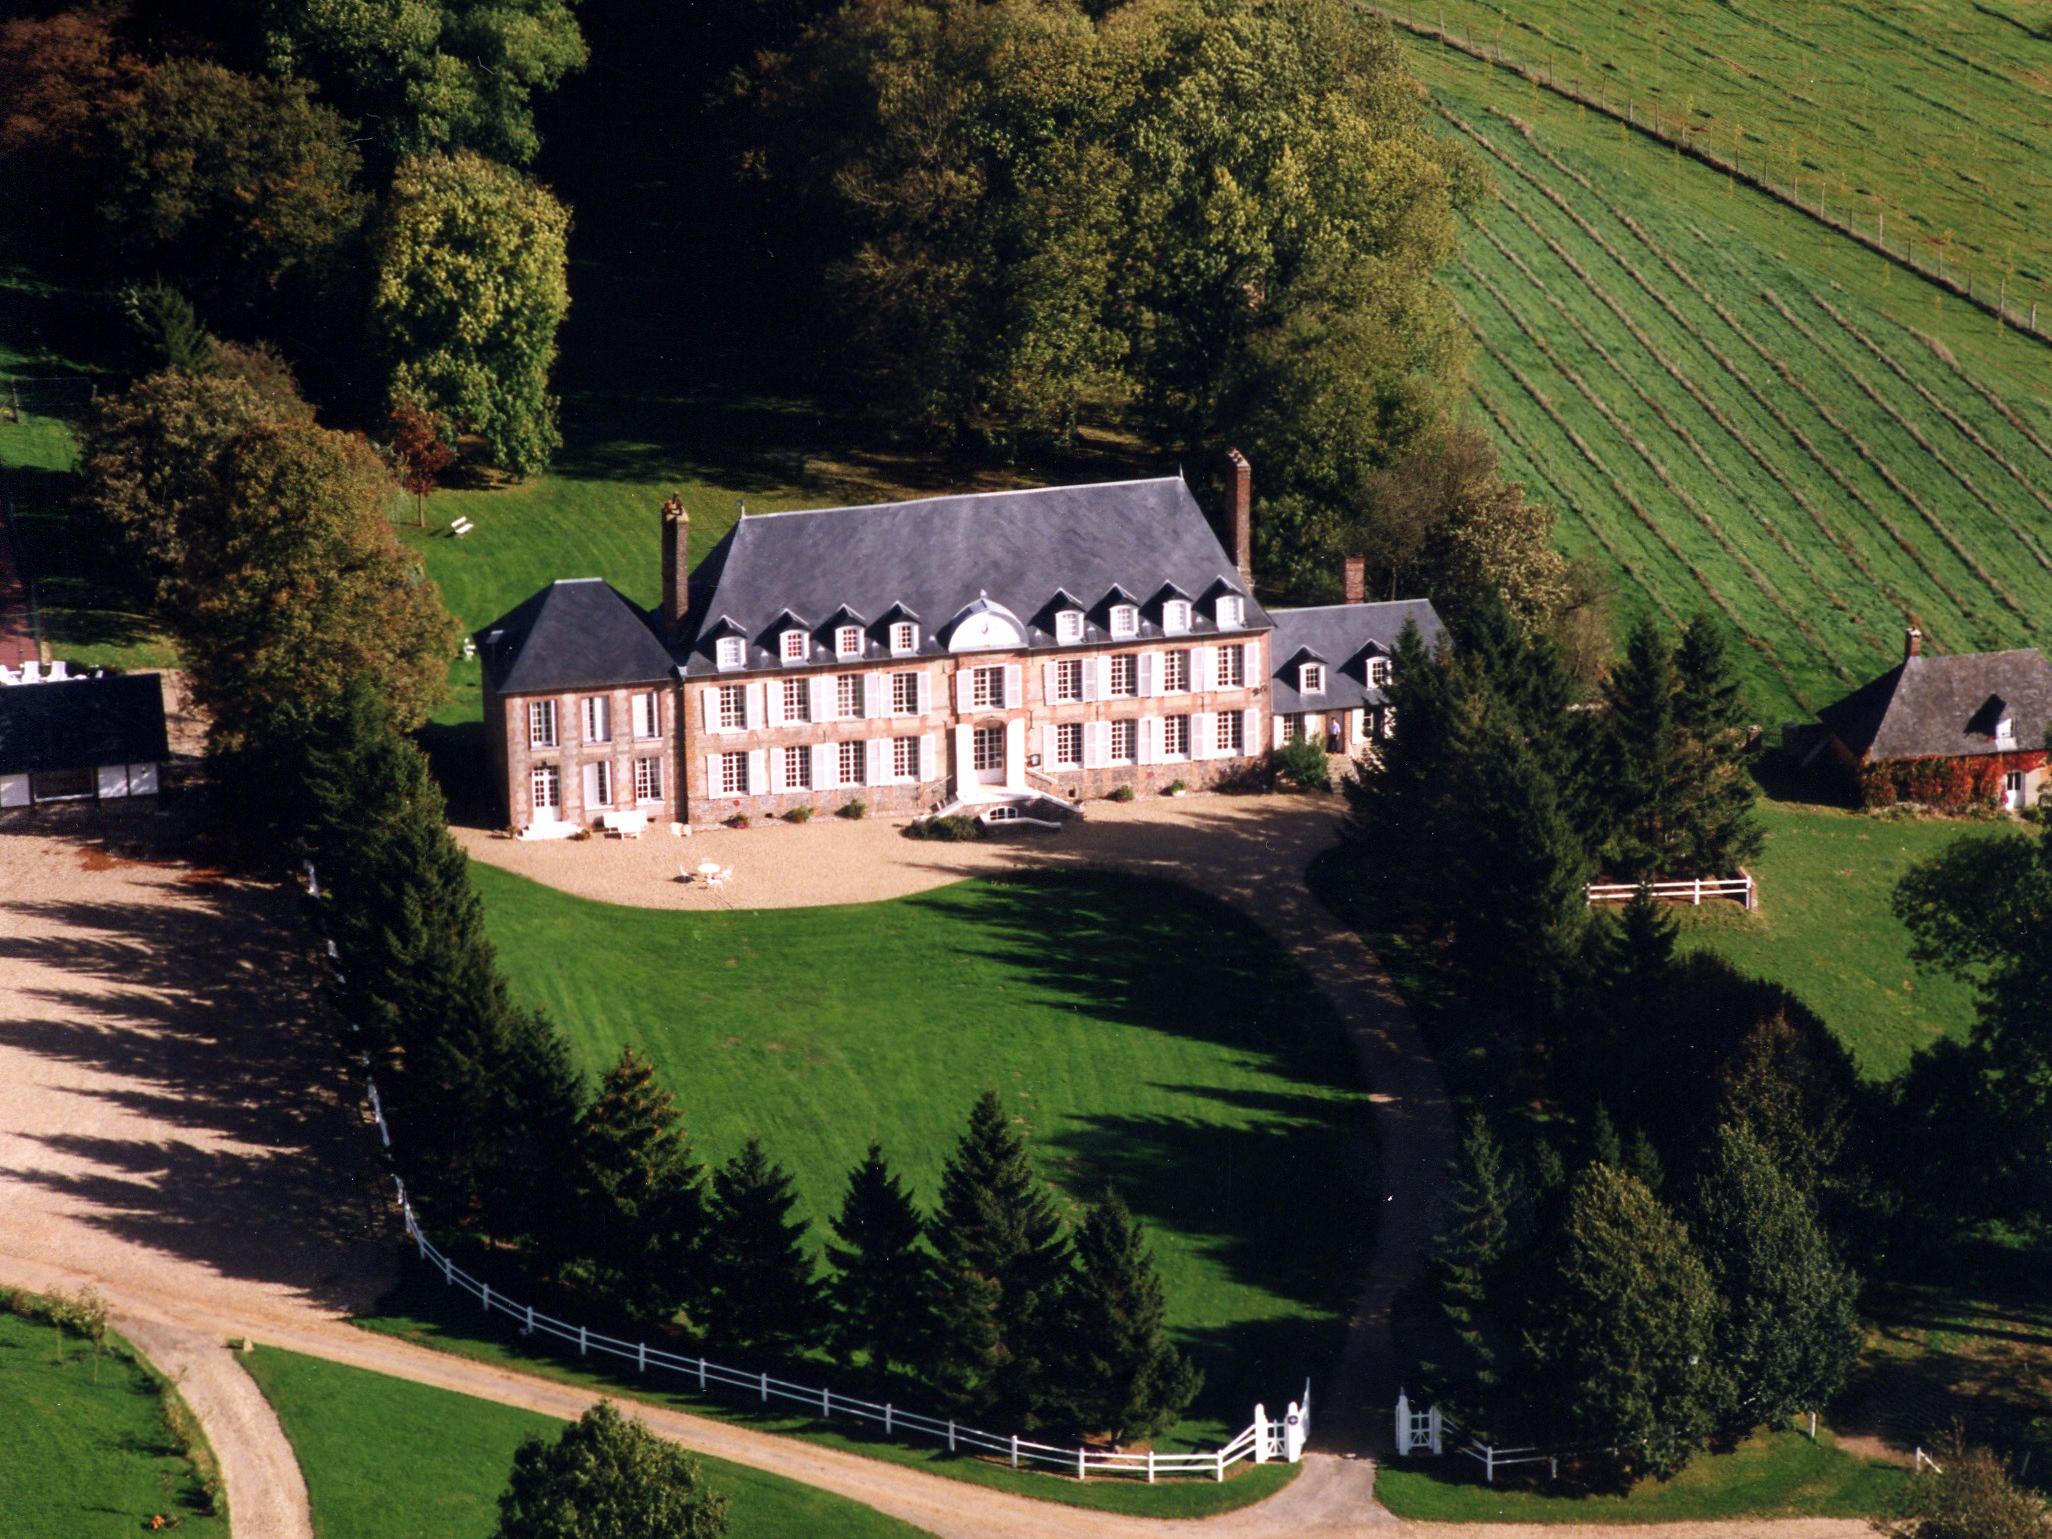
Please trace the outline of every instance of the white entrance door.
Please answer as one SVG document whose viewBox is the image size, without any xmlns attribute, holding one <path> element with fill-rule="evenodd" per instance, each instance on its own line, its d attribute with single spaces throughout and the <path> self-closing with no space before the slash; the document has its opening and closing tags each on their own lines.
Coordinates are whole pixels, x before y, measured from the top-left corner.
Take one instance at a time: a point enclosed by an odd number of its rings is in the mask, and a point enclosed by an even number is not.
<svg viewBox="0 0 2052 1539">
<path fill-rule="evenodd" d="M 2010 771 L 2005 775 L 2004 788 L 2004 805 L 2008 810 L 2019 811 L 2024 810 L 2025 774 L 2021 771 Z"/>
<path fill-rule="evenodd" d="M 1005 732 L 1002 724 L 975 728 L 972 738 L 972 764 L 974 780 L 977 784 L 1000 785 L 1005 784 Z"/>
<path fill-rule="evenodd" d="M 557 766 L 544 764 L 534 767 L 531 773 L 532 822 L 548 825 L 559 821 L 560 799 L 560 772 Z"/>
</svg>

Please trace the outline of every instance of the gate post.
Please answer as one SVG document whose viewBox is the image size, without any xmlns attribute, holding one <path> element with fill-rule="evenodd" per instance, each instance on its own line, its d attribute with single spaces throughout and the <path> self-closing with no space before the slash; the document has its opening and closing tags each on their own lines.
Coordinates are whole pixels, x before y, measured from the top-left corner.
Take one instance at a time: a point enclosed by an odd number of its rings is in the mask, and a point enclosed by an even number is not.
<svg viewBox="0 0 2052 1539">
<path fill-rule="evenodd" d="M 1410 1416 L 1407 1396 L 1401 1388 L 1394 1410 L 1394 1436 L 1396 1453 L 1400 1457 L 1408 1457 L 1411 1451 L 1410 1442 Z"/>
<path fill-rule="evenodd" d="M 1253 1459 L 1258 1464 L 1265 1464 L 1271 1457 L 1269 1424 L 1262 1403 L 1256 1403 L 1253 1415 Z M 1150 1472 L 1153 1465 L 1150 1453 Z"/>
<path fill-rule="evenodd" d="M 1285 1421 L 1284 1450 L 1286 1461 L 1293 1464 L 1301 1461 L 1307 1432 L 1304 1415 L 1299 1403 L 1291 1403 Z"/>
<path fill-rule="evenodd" d="M 1428 1410 L 1428 1440 L 1430 1453 L 1438 1457 L 1442 1452 L 1442 1419 L 1439 1407 L 1435 1404 Z"/>
</svg>

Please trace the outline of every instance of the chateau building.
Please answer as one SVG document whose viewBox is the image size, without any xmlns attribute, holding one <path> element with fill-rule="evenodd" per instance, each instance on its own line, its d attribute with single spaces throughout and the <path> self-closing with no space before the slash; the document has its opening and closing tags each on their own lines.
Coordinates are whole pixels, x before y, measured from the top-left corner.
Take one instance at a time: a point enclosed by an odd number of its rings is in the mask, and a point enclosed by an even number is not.
<svg viewBox="0 0 2052 1539">
<path fill-rule="evenodd" d="M 880 814 L 1066 805 L 1115 790 L 1207 786 L 1245 771 L 1284 731 L 1314 731 L 1351 750 L 1385 729 L 1386 654 L 1407 617 L 1436 637 L 1439 622 L 1425 603 L 1268 611 L 1252 593 L 1249 470 L 1235 454 L 1225 521 L 1235 547 L 1229 556 L 1181 477 L 929 498 L 899 503 L 744 516 L 689 574 L 689 518 L 674 498 L 662 515 L 663 601 L 649 616 L 597 578 L 554 583 L 479 634 L 489 751 L 508 823 L 534 837 L 630 815 L 701 822 L 809 807 L 824 814 L 858 798 Z"/>
</svg>

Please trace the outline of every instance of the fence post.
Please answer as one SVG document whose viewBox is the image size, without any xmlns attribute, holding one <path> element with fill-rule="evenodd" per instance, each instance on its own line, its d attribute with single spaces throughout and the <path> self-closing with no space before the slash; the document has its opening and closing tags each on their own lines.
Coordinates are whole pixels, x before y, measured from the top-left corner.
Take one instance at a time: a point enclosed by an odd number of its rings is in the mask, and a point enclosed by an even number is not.
<svg viewBox="0 0 2052 1539">
<path fill-rule="evenodd" d="M 1216 1452 L 1215 1480 L 1219 1483 L 1223 1483 L 1225 1476 L 1225 1461 L 1224 1450 L 1222 1445 Z"/>
<path fill-rule="evenodd" d="M 884 1430 L 888 1438 L 892 1433 L 892 1408 L 890 1403 L 886 1403 L 883 1409 L 883 1416 Z"/>
<path fill-rule="evenodd" d="M 588 1327 L 581 1323 L 579 1329 L 579 1350 L 580 1356 L 588 1355 Z"/>
<path fill-rule="evenodd" d="M 1485 1482 L 1493 1485 L 1493 1474 L 1494 1452 L 1493 1446 L 1485 1443 L 1483 1447 L 1485 1456 Z"/>
<path fill-rule="evenodd" d="M 481 1299 L 483 1310 L 488 1314 L 491 1309 L 491 1291 L 488 1283 L 483 1283 L 482 1288 Z"/>
<path fill-rule="evenodd" d="M 1019 1437 L 1014 1433 L 1010 1440 L 1010 1458 L 1011 1466 L 1015 1469 L 1019 1467 Z"/>
<path fill-rule="evenodd" d="M 831 1412 L 830 1388 L 823 1387 L 821 1392 L 822 1398 L 822 1418 L 830 1420 Z"/>
<path fill-rule="evenodd" d="M 1406 1457 L 1411 1453 L 1410 1438 L 1409 1404 L 1405 1391 L 1400 1388 L 1394 1414 L 1394 1444 L 1399 1457 Z"/>
<path fill-rule="evenodd" d="M 646 1362 L 646 1348 L 645 1341 L 637 1344 L 637 1372 L 645 1372 Z"/>
<path fill-rule="evenodd" d="M 956 1452 L 956 1424 L 951 1418 L 947 1425 L 948 1449 L 950 1453 Z"/>
<path fill-rule="evenodd" d="M 702 1355 L 698 1361 L 698 1387 L 702 1393 L 706 1388 L 706 1360 Z"/>
<path fill-rule="evenodd" d="M 1085 1449 L 1079 1445 L 1077 1452 L 1077 1473 L 1079 1482 L 1087 1480 L 1086 1459 Z"/>
<path fill-rule="evenodd" d="M 1156 1484 L 1155 1461 L 1155 1453 L 1151 1447 L 1147 1453 L 1147 1468 L 1146 1479 L 1149 1484 Z"/>
<path fill-rule="evenodd" d="M 453 1285 L 453 1268 L 448 1258 L 445 1254 L 441 1259 L 445 1277 L 445 1285 Z"/>
<path fill-rule="evenodd" d="M 760 1398 L 762 1403 L 766 1404 L 769 1397 L 769 1376 L 765 1370 L 760 1375 Z"/>
<path fill-rule="evenodd" d="M 1694 879 L 1692 902 L 1694 906 L 1700 906 L 1702 901 L 1702 880 L 1700 876 Z"/>
<path fill-rule="evenodd" d="M 535 1327 L 535 1307 L 530 1303 L 526 1308 L 526 1316 L 523 1335 L 532 1335 Z"/>
</svg>

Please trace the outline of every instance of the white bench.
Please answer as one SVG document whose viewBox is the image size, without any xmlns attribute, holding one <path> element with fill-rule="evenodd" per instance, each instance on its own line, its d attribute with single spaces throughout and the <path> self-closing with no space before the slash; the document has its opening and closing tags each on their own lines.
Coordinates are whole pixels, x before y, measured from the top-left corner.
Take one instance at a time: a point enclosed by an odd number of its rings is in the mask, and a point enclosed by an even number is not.
<svg viewBox="0 0 2052 1539">
<path fill-rule="evenodd" d="M 475 527 L 474 523 L 466 516 L 460 516 L 450 522 L 449 533 L 451 537 L 459 538 L 473 531 Z"/>
<path fill-rule="evenodd" d="M 623 838 L 637 838 L 647 829 L 648 815 L 644 812 L 636 810 L 605 811 L 601 820 L 604 827 L 608 832 Z"/>
</svg>

